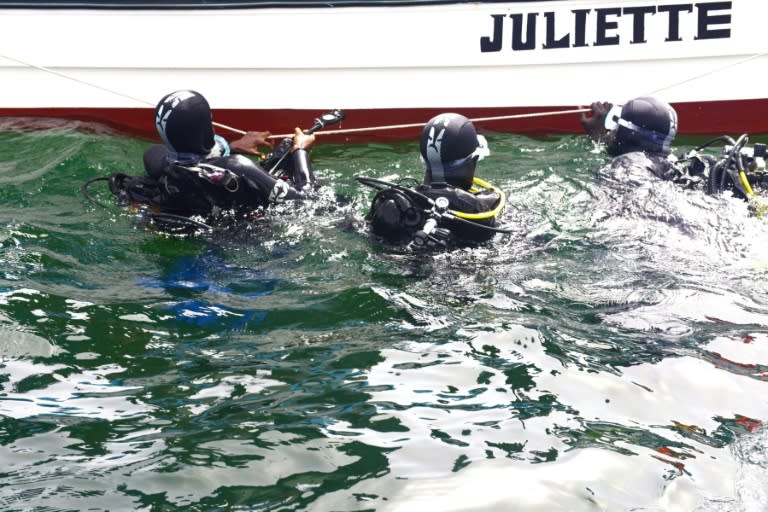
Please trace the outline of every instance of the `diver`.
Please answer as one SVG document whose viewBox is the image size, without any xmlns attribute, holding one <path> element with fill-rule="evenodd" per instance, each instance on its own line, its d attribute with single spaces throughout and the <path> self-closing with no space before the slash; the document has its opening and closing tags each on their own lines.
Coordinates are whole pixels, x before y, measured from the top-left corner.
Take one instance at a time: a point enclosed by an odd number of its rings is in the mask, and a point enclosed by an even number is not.
<svg viewBox="0 0 768 512">
<path fill-rule="evenodd" d="M 729 192 L 740 199 L 751 200 L 768 190 L 768 176 L 765 170 L 765 158 L 768 154 L 765 144 L 755 144 L 751 147 L 747 146 L 748 137 L 745 133 L 735 140 L 727 135 L 717 137 L 680 156 L 671 153 L 671 145 L 677 132 L 678 124 L 676 111 L 668 104 L 653 97 L 640 97 L 631 100 L 621 107 L 607 102 L 595 102 L 590 105 L 591 112 L 580 114 L 580 120 L 585 131 L 595 141 L 604 145 L 608 154 L 614 157 L 608 167 L 609 171 L 624 171 L 627 176 L 638 170 L 649 171 L 659 178 L 673 182 L 686 188 L 701 190 L 713 195 Z M 717 142 L 725 142 L 721 155 L 713 155 L 701 151 Z"/>
<path fill-rule="evenodd" d="M 505 206 L 506 198 L 502 190 L 474 176 L 477 162 L 490 154 L 486 138 L 478 134 L 472 122 L 464 116 L 456 113 L 444 113 L 434 117 L 424 126 L 420 138 L 420 153 L 425 172 L 422 183 L 409 179 L 394 183 L 361 176 L 356 178 L 362 183 L 377 189 L 366 219 L 373 233 L 386 242 L 406 245 L 412 242 L 418 246 L 443 247 L 474 244 L 488 241 L 498 233 L 506 233 L 510 231 L 497 226 L 498 218 Z"/>
<path fill-rule="evenodd" d="M 316 183 L 308 153 L 315 140 L 314 134 L 307 134 L 297 127 L 292 138 L 283 141 L 265 162 L 268 170 L 245 155 L 263 157 L 258 146 L 272 147 L 268 132 L 248 132 L 239 139 L 229 142 L 225 138 L 214 133 L 211 109 L 206 99 L 194 90 L 179 90 L 166 95 L 159 102 L 154 111 L 155 126 L 163 144 L 154 144 L 147 149 L 143 157 L 146 176 L 130 176 L 118 172 L 109 177 L 110 190 L 122 205 L 137 204 L 150 208 L 154 219 L 181 219 L 196 217 L 201 219 L 200 225 L 209 226 L 228 221 L 248 218 L 261 208 L 288 200 L 306 199 Z"/>
<path fill-rule="evenodd" d="M 664 180 L 671 181 L 688 188 L 702 188 L 706 181 L 707 164 L 687 165 L 691 162 L 683 162 L 672 153 L 671 146 L 678 131 L 678 116 L 673 107 L 665 102 L 653 97 L 646 96 L 632 99 L 623 105 L 614 105 L 608 102 L 595 102 L 590 105 L 591 112 L 580 114 L 580 121 L 585 131 L 595 142 L 604 145 L 606 152 L 613 158 L 608 167 L 612 169 L 642 170 L 650 173 Z"/>
</svg>

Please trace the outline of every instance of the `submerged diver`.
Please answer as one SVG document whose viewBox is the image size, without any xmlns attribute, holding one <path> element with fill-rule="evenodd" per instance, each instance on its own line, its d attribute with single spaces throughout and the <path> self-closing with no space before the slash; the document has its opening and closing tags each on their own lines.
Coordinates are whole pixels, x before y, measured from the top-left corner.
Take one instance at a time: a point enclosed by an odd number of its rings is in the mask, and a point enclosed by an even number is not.
<svg viewBox="0 0 768 512">
<path fill-rule="evenodd" d="M 461 114 L 445 113 L 432 118 L 424 127 L 420 139 L 420 152 L 425 171 L 423 182 L 419 184 L 412 180 L 410 186 L 364 177 L 357 178 L 361 183 L 378 189 L 366 218 L 374 234 L 391 243 L 442 246 L 463 245 L 489 241 L 496 233 L 509 231 L 497 226 L 497 220 L 505 205 L 506 198 L 501 190 L 474 176 L 477 162 L 490 154 L 486 139 L 478 134 L 472 122 Z"/>
<path fill-rule="evenodd" d="M 154 110 L 155 125 L 163 144 L 155 144 L 148 148 L 143 157 L 146 176 L 138 177 L 117 173 L 109 177 L 110 190 L 117 196 L 120 203 L 148 205 L 157 218 L 175 218 L 180 219 L 197 216 L 206 224 L 215 224 L 227 219 L 246 218 L 259 208 L 289 200 L 306 198 L 316 183 L 308 153 L 316 137 L 297 128 L 291 142 L 288 138 L 279 147 L 281 155 L 276 150 L 264 164 L 271 172 L 242 154 L 262 156 L 258 146 L 273 147 L 268 140 L 269 132 L 248 132 L 241 138 L 230 142 L 214 133 L 211 109 L 206 99 L 200 93 L 190 90 L 180 90 L 164 96 Z"/>
<path fill-rule="evenodd" d="M 620 171 L 626 174 L 623 178 L 643 179 L 633 173 L 638 170 L 644 173 L 648 171 L 660 178 L 693 189 L 703 190 L 710 194 L 718 194 L 728 191 L 742 199 L 752 199 L 761 191 L 768 189 L 764 158 L 768 153 L 764 144 L 756 144 L 752 147 L 747 147 L 748 138 L 746 134 L 735 140 L 728 136 L 717 137 L 678 157 L 671 153 L 671 145 L 677 133 L 678 126 L 677 113 L 669 104 L 652 97 L 640 97 L 631 100 L 622 106 L 615 106 L 607 102 L 595 102 L 590 105 L 590 114 L 581 114 L 580 119 L 585 131 L 594 141 L 605 144 L 607 153 L 614 157 L 607 170 L 615 176 Z M 705 148 L 719 141 L 726 142 L 722 152 L 717 156 L 700 152 Z"/>
</svg>

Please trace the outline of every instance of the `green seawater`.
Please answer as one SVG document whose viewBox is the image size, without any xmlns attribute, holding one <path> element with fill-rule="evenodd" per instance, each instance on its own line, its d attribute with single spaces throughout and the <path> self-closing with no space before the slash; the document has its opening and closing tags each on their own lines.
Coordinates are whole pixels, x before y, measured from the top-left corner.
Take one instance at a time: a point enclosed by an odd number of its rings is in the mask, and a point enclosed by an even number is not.
<svg viewBox="0 0 768 512">
<path fill-rule="evenodd" d="M 761 424 L 768 418 L 768 253 L 768 226 L 737 199 L 686 191 L 651 178 L 620 187 L 597 178 L 605 159 L 584 137 L 487 134 L 493 154 L 480 163 L 478 175 L 507 191 L 509 204 L 501 219 L 515 230 L 483 247 L 427 254 L 383 246 L 368 237 L 364 217 L 373 194 L 354 180 L 356 174 L 389 179 L 422 174 L 415 143 L 327 145 L 320 136 L 312 155 L 316 171 L 326 184 L 313 204 L 283 206 L 242 231 L 219 236 L 172 237 L 143 228 L 134 213 L 114 206 L 103 182 L 91 189 L 107 209 L 86 201 L 80 188 L 87 179 L 119 172 L 142 174 L 141 157 L 149 142 L 111 134 L 65 128 L 26 131 L 0 124 L 0 509 L 7 511 L 193 510 L 325 511 L 676 510 L 719 511 L 762 510 L 768 500 L 768 439 Z M 695 141 L 681 140 L 675 151 L 688 150 Z"/>
</svg>

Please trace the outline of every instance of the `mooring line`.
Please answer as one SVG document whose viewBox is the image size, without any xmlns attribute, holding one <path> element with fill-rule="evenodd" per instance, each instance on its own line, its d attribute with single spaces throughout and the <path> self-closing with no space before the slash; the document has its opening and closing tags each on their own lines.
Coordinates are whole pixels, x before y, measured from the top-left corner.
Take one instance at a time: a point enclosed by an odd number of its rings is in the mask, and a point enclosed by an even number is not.
<svg viewBox="0 0 768 512">
<path fill-rule="evenodd" d="M 146 105 L 154 108 L 155 104 L 143 99 L 102 86 L 44 66 L 39 65 L 0 53 L 0 57 L 22 65 L 66 79 Z M 571 114 L 589 112 L 590 108 L 579 108 L 566 110 L 537 112 L 486 117 L 470 118 L 470 121 L 477 123 Z M 644 95 L 651 96 L 667 90 L 705 77 L 759 58 L 768 54 L 763 52 L 745 58 L 668 85 L 650 92 Z M 316 132 L 323 135 L 361 133 L 366 132 L 415 128 L 422 127 L 424 123 L 409 123 L 405 124 L 384 125 L 368 127 L 327 130 Z M 214 121 L 212 124 L 216 127 L 241 135 L 246 135 L 246 131 Z M 273 139 L 291 137 L 293 133 L 272 135 L 268 138 Z"/>
</svg>

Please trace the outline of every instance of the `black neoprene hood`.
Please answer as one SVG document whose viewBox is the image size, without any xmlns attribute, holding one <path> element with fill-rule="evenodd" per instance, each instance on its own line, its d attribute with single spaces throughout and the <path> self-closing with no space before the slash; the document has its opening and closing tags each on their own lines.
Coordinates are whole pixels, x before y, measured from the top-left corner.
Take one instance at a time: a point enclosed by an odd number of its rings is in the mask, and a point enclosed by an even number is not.
<svg viewBox="0 0 768 512">
<path fill-rule="evenodd" d="M 206 155 L 211 151 L 214 145 L 214 136 L 210 106 L 205 98 L 195 91 L 186 90 L 172 92 L 162 98 L 155 109 L 155 122 L 157 130 L 164 143 L 172 152 L 180 154 L 185 153 L 201 155 Z"/>
</svg>

